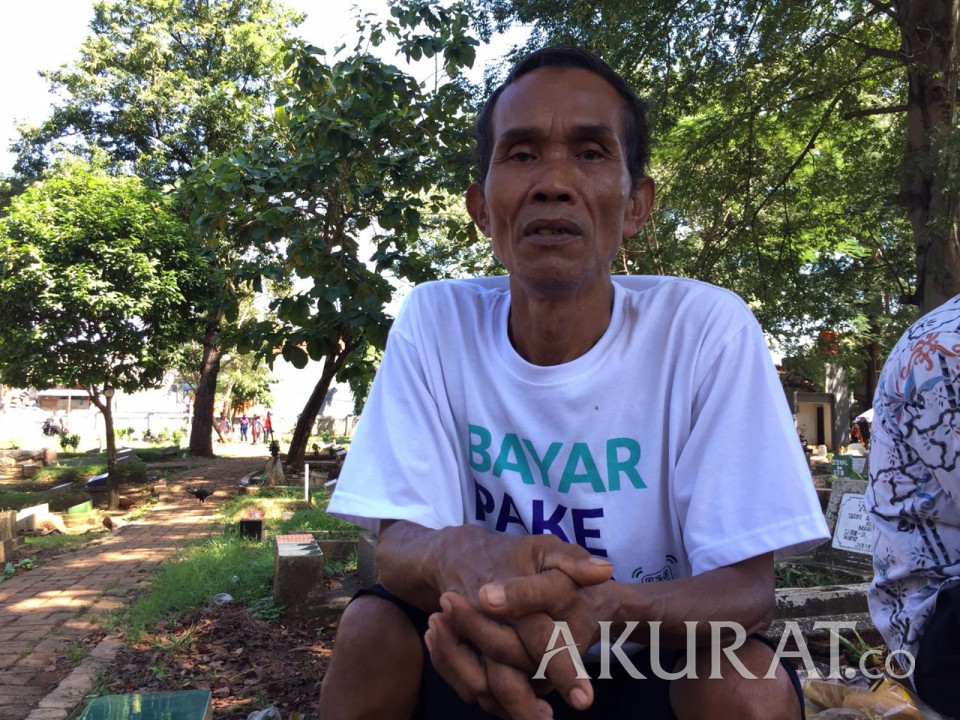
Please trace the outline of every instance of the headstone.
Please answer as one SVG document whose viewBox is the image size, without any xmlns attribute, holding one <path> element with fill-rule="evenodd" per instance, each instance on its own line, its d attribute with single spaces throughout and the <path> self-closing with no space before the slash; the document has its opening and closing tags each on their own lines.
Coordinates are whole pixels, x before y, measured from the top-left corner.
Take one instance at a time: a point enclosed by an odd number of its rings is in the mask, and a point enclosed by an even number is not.
<svg viewBox="0 0 960 720">
<path fill-rule="evenodd" d="M 16 511 L 0 511 L 0 541 L 11 539 L 17 536 L 17 525 L 16 523 L 17 515 Z"/>
<path fill-rule="evenodd" d="M 260 541 L 262 538 L 263 519 L 245 519 L 239 521 L 239 529 L 240 537 L 248 539 Z"/>
<path fill-rule="evenodd" d="M 832 476 L 839 478 L 851 478 L 861 480 L 866 479 L 867 475 L 866 466 L 868 458 L 860 456 L 842 455 L 837 454 L 833 456 L 831 463 Z"/>
<path fill-rule="evenodd" d="M 872 557 L 874 542 L 874 525 L 865 503 L 864 495 L 850 493 L 845 495 L 841 499 L 832 544 L 833 549 L 859 553 Z"/>
<path fill-rule="evenodd" d="M 873 575 L 872 561 L 873 527 L 862 501 L 867 487 L 867 481 L 848 478 L 838 478 L 833 482 L 825 516 L 827 524 L 832 536 L 832 541 L 829 545 L 825 543 L 817 548 L 814 556 L 818 565 L 858 575 L 867 578 Z"/>
<path fill-rule="evenodd" d="M 117 717 L 127 720 L 208 720 L 212 717 L 211 692 L 206 690 L 186 690 L 152 693 L 134 693 L 122 695 L 109 695 L 96 698 L 88 704 L 80 720 L 112 720 Z"/>
<path fill-rule="evenodd" d="M 86 501 L 86 502 L 73 506 L 67 509 L 67 513 L 73 515 L 88 514 L 92 509 L 92 501 Z"/>
<path fill-rule="evenodd" d="M 39 505 L 18 510 L 16 514 L 17 532 L 29 532 L 37 529 L 40 520 L 49 515 L 49 504 L 44 503 Z"/>
<path fill-rule="evenodd" d="M 278 535 L 275 539 L 275 560 L 273 594 L 275 604 L 285 606 L 287 613 L 293 617 L 306 618 L 316 617 L 320 613 L 323 599 L 323 570 L 324 556 L 311 534 L 302 534 Z"/>
</svg>

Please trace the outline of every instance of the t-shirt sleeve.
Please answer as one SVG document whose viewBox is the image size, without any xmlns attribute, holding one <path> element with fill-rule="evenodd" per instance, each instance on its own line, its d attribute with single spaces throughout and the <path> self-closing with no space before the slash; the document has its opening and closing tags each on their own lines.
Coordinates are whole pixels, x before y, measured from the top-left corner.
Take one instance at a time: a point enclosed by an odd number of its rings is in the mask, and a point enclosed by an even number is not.
<svg viewBox="0 0 960 720">
<path fill-rule="evenodd" d="M 387 347 L 360 419 L 335 491 L 328 507 L 328 513 L 376 532 L 382 519 L 407 520 L 434 529 L 462 523 L 462 502 L 457 464 L 452 442 L 440 421 L 437 403 L 430 391 L 416 346 L 395 331 L 389 335 Z"/>
<path fill-rule="evenodd" d="M 676 465 L 674 491 L 684 543 L 695 575 L 772 551 L 778 559 L 810 549 L 830 537 L 781 385 L 758 325 L 752 318 L 724 344 L 713 360 L 705 358 L 693 402 L 690 434 Z"/>
</svg>

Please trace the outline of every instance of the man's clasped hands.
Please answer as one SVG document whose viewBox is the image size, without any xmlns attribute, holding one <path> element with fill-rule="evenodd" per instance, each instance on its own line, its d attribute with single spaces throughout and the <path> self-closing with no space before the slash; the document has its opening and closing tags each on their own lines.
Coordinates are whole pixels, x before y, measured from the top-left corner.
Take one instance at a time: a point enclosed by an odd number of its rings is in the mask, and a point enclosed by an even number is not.
<svg viewBox="0 0 960 720">
<path fill-rule="evenodd" d="M 445 529 L 442 551 L 434 554 L 435 567 L 424 572 L 429 584 L 440 594 L 440 611 L 431 615 L 425 640 L 434 668 L 466 702 L 477 703 L 485 710 L 501 717 L 553 717 L 548 703 L 539 697 L 555 688 L 571 706 L 583 710 L 593 702 L 591 681 L 581 676 L 570 652 L 556 652 L 545 666 L 545 680 L 533 680 L 548 649 L 564 644 L 555 634 L 555 621 L 565 621 L 580 654 L 596 643 L 600 634 L 600 622 L 614 617 L 616 584 L 611 582 L 613 565 L 575 544 L 567 543 L 552 535 L 518 536 L 495 534 L 474 525 Z"/>
</svg>

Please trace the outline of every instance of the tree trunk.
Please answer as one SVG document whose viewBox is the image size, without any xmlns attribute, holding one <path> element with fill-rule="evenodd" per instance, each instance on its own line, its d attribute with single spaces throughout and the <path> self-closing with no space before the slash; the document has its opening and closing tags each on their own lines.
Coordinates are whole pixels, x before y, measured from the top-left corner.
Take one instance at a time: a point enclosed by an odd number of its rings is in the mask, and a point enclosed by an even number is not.
<svg viewBox="0 0 960 720">
<path fill-rule="evenodd" d="M 120 484 L 120 476 L 117 470 L 116 459 L 116 447 L 112 414 L 112 397 L 106 397 L 101 401 L 98 393 L 92 389 L 87 389 L 88 395 L 104 417 L 107 448 L 107 472 L 108 506 L 110 510 L 119 510 Z"/>
<path fill-rule="evenodd" d="M 923 315 L 960 292 L 960 204 L 954 178 L 957 166 L 956 152 L 951 150 L 951 136 L 956 125 L 957 57 L 956 38 L 960 0 L 900 0 L 894 3 L 901 34 L 901 50 L 905 57 L 908 89 L 906 123 L 906 139 L 900 197 L 910 219 L 916 250 L 917 287 L 914 299 Z"/>
<path fill-rule="evenodd" d="M 330 386 L 348 355 L 357 348 L 359 344 L 350 344 L 345 347 L 343 351 L 333 356 L 327 356 L 324 360 L 321 376 L 305 405 L 299 417 L 287 455 L 286 464 L 288 468 L 297 468 L 303 463 L 308 442 L 312 432 L 316 418 L 322 406 Z"/>
<path fill-rule="evenodd" d="M 220 327 L 219 321 L 210 320 L 205 330 L 199 381 L 195 390 L 193 414 L 189 450 L 192 456 L 213 457 L 213 447 L 212 434 L 214 423 L 216 384 L 220 367 L 221 351 L 217 344 Z"/>
<path fill-rule="evenodd" d="M 867 345 L 868 358 L 865 370 L 865 395 L 866 405 L 860 411 L 871 408 L 879 377 L 879 370 L 882 366 L 883 352 L 881 347 L 877 342 L 872 342 Z"/>
</svg>

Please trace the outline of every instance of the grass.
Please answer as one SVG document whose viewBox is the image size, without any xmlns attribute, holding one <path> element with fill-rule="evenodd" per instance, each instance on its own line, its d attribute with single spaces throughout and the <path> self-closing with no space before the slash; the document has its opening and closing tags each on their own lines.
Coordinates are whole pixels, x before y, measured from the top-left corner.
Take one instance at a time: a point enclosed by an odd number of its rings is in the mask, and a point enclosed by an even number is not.
<svg viewBox="0 0 960 720">
<path fill-rule="evenodd" d="M 162 447 L 136 448 L 134 451 L 136 456 L 145 462 L 157 462 L 172 461 L 180 459 L 180 453 L 185 451 L 176 446 L 170 446 Z M 170 453 L 171 448 L 177 451 L 175 453 Z"/>
<path fill-rule="evenodd" d="M 62 466 L 53 465 L 39 469 L 32 482 L 38 485 L 44 484 L 53 485 L 69 482 L 85 481 L 96 475 L 106 472 L 107 467 L 105 462 L 88 462 L 83 464 L 74 464 Z"/>
<path fill-rule="evenodd" d="M 94 531 L 75 535 L 53 534 L 42 536 L 26 536 L 25 540 L 28 547 L 33 551 L 40 551 L 54 549 L 67 551 L 76 549 L 92 540 L 102 536 L 108 531 Z"/>
<path fill-rule="evenodd" d="M 65 648 L 64 653 L 65 657 L 74 665 L 79 665 L 86 656 L 87 652 L 86 648 L 77 642 L 73 642 Z"/>
<path fill-rule="evenodd" d="M 324 531 L 342 533 L 345 537 L 353 539 L 358 537 L 360 531 L 358 527 L 329 515 L 319 507 L 297 510 L 292 518 L 281 520 L 277 527 L 277 533 L 289 533 L 305 531 Z M 325 501 L 323 507 L 327 506 Z"/>
<path fill-rule="evenodd" d="M 839 585 L 865 582 L 863 577 L 837 570 L 829 570 L 785 563 L 775 563 L 776 581 L 776 588 L 807 588 L 821 586 Z"/>
<path fill-rule="evenodd" d="M 337 534 L 349 539 L 356 539 L 360 529 L 353 525 L 326 514 L 325 509 L 329 501 L 329 495 L 324 492 L 315 492 L 313 496 L 314 505 L 308 505 L 302 498 L 300 489 L 292 490 L 263 488 L 255 494 L 237 496 L 223 505 L 220 511 L 221 521 L 229 527 L 244 519 L 248 519 L 250 511 L 263 512 L 264 530 L 266 535 L 300 532 L 321 531 Z M 284 512 L 293 512 L 292 517 L 283 519 Z"/>
<path fill-rule="evenodd" d="M 48 502 L 50 510 L 55 512 L 64 511 L 70 507 L 91 500 L 91 495 L 82 489 L 72 488 L 53 493 L 45 491 L 30 491 L 0 490 L 0 510 L 17 510 Z"/>
<path fill-rule="evenodd" d="M 173 561 L 164 564 L 151 580 L 150 589 L 125 611 L 122 622 L 127 637 L 138 638 L 143 631 L 149 631 L 163 618 L 174 613 L 208 604 L 215 594 L 227 592 L 238 602 L 251 602 L 269 594 L 273 573 L 273 550 L 269 543 L 248 541 L 231 534 L 203 539 L 184 548 Z M 235 584 L 230 580 L 234 575 L 239 579 Z"/>
</svg>

